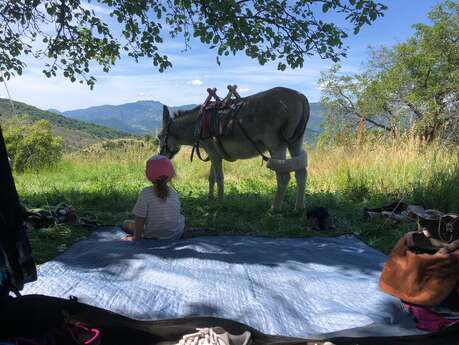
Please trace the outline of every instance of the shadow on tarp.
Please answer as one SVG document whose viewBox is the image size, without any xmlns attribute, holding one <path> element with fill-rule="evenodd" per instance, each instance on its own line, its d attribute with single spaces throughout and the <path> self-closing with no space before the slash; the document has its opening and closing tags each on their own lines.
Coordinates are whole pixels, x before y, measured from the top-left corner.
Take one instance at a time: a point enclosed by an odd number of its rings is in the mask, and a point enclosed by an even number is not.
<svg viewBox="0 0 459 345">
<path fill-rule="evenodd" d="M 386 257 L 352 236 L 303 238 L 277 238 L 238 236 L 220 236 L 196 238 L 172 242 L 147 240 L 132 242 L 119 241 L 124 232 L 115 228 L 103 228 L 72 247 L 54 260 L 44 264 L 40 270 L 39 280 L 26 288 L 25 294 L 43 293 L 62 298 L 74 293 L 83 302 L 98 306 L 131 317 L 144 320 L 194 316 L 215 316 L 241 320 L 266 331 L 292 335 L 309 335 L 365 325 L 375 321 L 386 326 L 390 334 L 390 325 L 396 325 L 403 334 L 417 333 L 411 322 L 405 325 L 406 316 L 401 310 L 398 301 L 377 291 L 377 280 Z M 384 334 L 385 329 L 382 325 L 377 331 Z"/>
<path fill-rule="evenodd" d="M 144 240 L 132 242 L 126 242 L 119 239 L 125 235 L 119 228 L 103 228 L 94 233 L 87 239 L 77 243 L 67 251 L 53 260 L 71 266 L 89 269 L 101 267 L 106 267 L 108 273 L 117 275 L 124 263 L 132 266 L 132 260 L 159 260 L 174 261 L 188 259 L 210 262 L 215 261 L 228 264 L 237 264 L 273 267 L 283 266 L 290 270 L 298 270 L 304 264 L 315 264 L 345 271 L 358 272 L 365 275 L 378 276 L 386 259 L 385 255 L 367 245 L 351 235 L 346 235 L 334 237 L 286 238 L 256 237 L 248 236 L 217 236 L 199 237 L 175 241 L 155 240 Z M 120 269 L 109 271 L 118 265 Z"/>
</svg>

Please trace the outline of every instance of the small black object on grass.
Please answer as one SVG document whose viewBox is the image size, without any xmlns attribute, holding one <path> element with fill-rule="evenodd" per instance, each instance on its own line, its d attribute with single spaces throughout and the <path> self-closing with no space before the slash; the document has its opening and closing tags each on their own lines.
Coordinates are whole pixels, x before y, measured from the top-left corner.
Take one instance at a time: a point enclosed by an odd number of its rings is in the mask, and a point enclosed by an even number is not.
<svg viewBox="0 0 459 345">
<path fill-rule="evenodd" d="M 331 217 L 327 209 L 323 207 L 314 207 L 316 208 L 309 209 L 306 213 L 307 222 L 307 226 L 314 230 L 324 230 L 322 231 L 331 230 L 336 230 Z"/>
</svg>

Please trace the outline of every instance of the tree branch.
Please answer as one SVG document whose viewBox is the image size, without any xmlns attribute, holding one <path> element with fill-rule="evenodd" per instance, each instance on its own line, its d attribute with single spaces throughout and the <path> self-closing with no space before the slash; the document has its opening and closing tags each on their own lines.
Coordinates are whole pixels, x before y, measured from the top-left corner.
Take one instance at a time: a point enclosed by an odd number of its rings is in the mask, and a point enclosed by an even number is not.
<svg viewBox="0 0 459 345">
<path fill-rule="evenodd" d="M 393 130 L 392 128 L 388 127 L 377 122 L 369 118 L 367 118 L 363 116 L 358 113 L 353 114 L 355 115 L 361 119 L 369 123 L 370 123 L 379 128 L 381 128 L 387 131 L 392 132 Z"/>
<path fill-rule="evenodd" d="M 407 104 L 411 111 L 413 111 L 417 118 L 419 119 L 423 118 L 423 114 L 419 111 L 416 108 L 412 103 L 405 99 L 402 100 Z"/>
</svg>

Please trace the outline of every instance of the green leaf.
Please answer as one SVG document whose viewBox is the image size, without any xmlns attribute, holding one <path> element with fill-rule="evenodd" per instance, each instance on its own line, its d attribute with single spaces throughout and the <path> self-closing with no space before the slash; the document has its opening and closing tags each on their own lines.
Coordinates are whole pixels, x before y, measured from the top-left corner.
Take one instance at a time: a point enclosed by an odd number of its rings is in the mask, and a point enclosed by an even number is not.
<svg viewBox="0 0 459 345">
<path fill-rule="evenodd" d="M 161 72 L 172 65 L 157 54 L 159 44 L 163 42 L 166 34 L 179 39 L 184 38 L 188 47 L 191 35 L 212 49 L 217 48 L 216 57 L 243 51 L 261 64 L 271 61 L 279 62 L 278 67 L 282 70 L 288 66 L 301 67 L 306 56 L 321 54 L 323 58 L 335 61 L 345 55 L 346 49 L 340 41 L 346 37 L 345 29 L 350 25 L 356 34 L 363 26 L 371 24 L 382 15 L 386 7 L 371 0 L 349 0 L 350 6 L 338 7 L 339 0 L 321 1 L 323 7 L 311 6 L 311 1 L 295 0 L 259 0 L 252 2 L 230 0 L 209 2 L 194 0 L 185 0 L 168 2 L 127 0 L 123 1 L 105 0 L 97 1 L 106 6 L 110 16 L 116 20 L 107 21 L 107 17 L 91 10 L 82 9 L 83 0 L 62 1 L 8 0 L 9 11 L 2 11 L 3 20 L 16 30 L 2 32 L 0 36 L 0 60 L 5 62 L 3 67 L 11 73 L 19 74 L 24 65 L 24 56 L 28 53 L 39 58 L 46 57 L 60 61 L 59 67 L 48 66 L 44 72 L 47 77 L 55 76 L 64 68 L 64 75 L 71 80 L 90 73 L 90 66 L 98 65 L 107 73 L 121 56 L 120 49 L 130 59 L 137 63 L 142 58 L 148 58 Z M 41 15 L 56 24 L 56 31 L 48 33 L 42 28 Z M 45 47 L 32 46 L 25 43 L 25 37 L 41 40 Z M 332 13 L 329 19 L 317 19 L 321 13 Z M 95 80 L 86 83 L 92 88 Z M 36 12 L 32 15 L 31 5 Z M 43 8 L 37 5 L 43 2 Z M 170 28 L 166 30 L 164 23 Z"/>
</svg>

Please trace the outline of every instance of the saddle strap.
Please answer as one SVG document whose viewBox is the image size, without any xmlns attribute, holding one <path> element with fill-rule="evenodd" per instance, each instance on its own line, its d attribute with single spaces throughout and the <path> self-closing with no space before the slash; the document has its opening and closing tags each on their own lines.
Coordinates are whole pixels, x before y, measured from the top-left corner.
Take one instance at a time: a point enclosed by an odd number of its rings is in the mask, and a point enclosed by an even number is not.
<svg viewBox="0 0 459 345">
<path fill-rule="evenodd" d="M 190 158 L 191 163 L 193 161 L 194 153 L 196 152 L 197 155 L 200 160 L 204 162 L 208 162 L 210 159 L 210 157 L 208 156 L 204 159 L 203 160 L 200 150 L 199 140 L 198 142 L 197 140 L 193 146 Z"/>
<path fill-rule="evenodd" d="M 229 161 L 231 161 L 231 157 L 228 153 L 224 147 L 223 143 L 221 141 L 220 137 L 214 137 L 213 140 L 213 142 L 216 148 L 223 157 L 225 159 Z"/>
<path fill-rule="evenodd" d="M 243 134 L 249 141 L 256 150 L 260 155 L 262 157 L 263 161 L 268 161 L 269 159 L 258 147 L 254 140 L 251 138 L 243 127 L 240 121 L 236 121 L 240 129 Z"/>
</svg>

